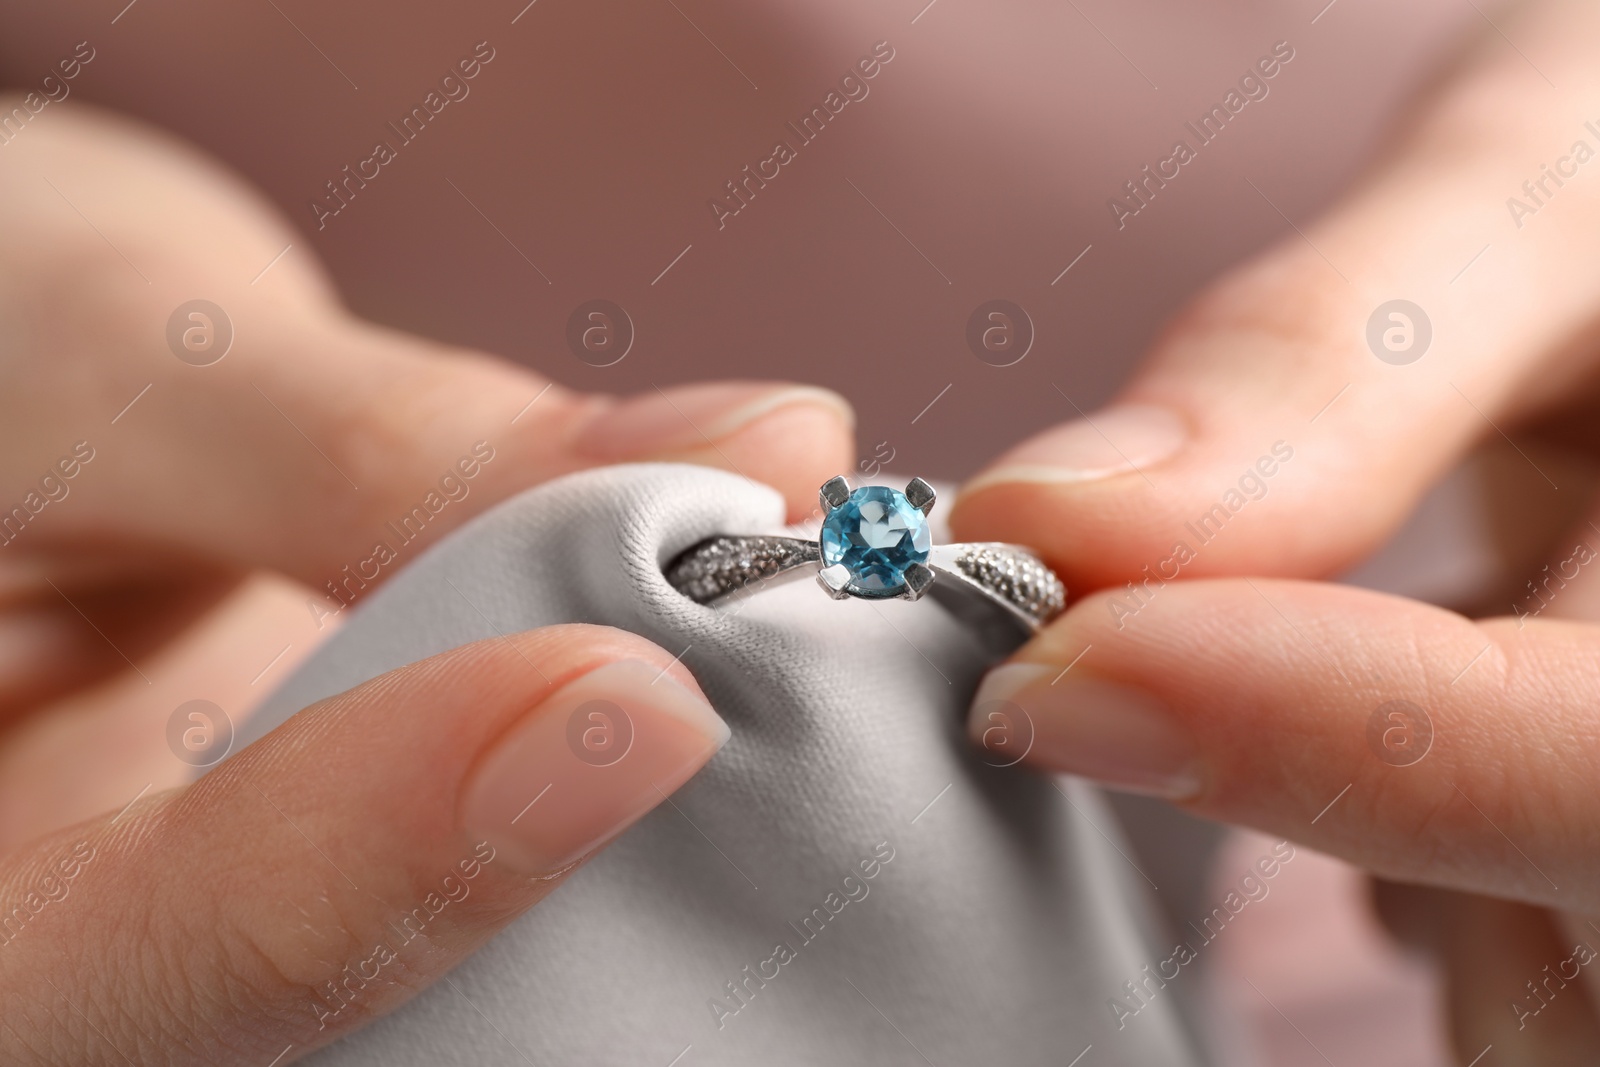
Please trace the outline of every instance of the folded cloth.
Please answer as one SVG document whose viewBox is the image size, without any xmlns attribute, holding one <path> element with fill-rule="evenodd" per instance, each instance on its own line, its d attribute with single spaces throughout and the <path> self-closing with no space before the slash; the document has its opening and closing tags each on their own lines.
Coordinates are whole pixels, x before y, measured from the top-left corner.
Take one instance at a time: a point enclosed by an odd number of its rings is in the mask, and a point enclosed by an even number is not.
<svg viewBox="0 0 1600 1067">
<path fill-rule="evenodd" d="M 639 633 L 680 656 L 732 729 L 732 740 L 695 778 L 443 981 L 391 1016 L 311 1057 L 319 1067 L 766 1065 L 858 1064 L 1041 1065 L 1086 1067 L 1192 1065 L 1201 1061 L 1173 990 L 1154 971 L 1171 951 L 1155 943 L 1143 878 L 1119 849 L 1115 820 L 1095 790 L 1016 767 L 994 767 L 964 739 L 963 713 L 990 655 L 934 601 L 832 601 L 810 583 L 785 584 L 720 609 L 694 604 L 666 584 L 661 567 L 683 549 L 709 535 L 777 532 L 784 506 L 776 492 L 729 474 L 683 465 L 616 467 L 567 477 L 511 499 L 444 540 L 387 583 L 245 726 L 243 741 L 259 737 L 304 706 L 393 668 L 470 641 L 558 623 L 602 623 Z"/>
</svg>

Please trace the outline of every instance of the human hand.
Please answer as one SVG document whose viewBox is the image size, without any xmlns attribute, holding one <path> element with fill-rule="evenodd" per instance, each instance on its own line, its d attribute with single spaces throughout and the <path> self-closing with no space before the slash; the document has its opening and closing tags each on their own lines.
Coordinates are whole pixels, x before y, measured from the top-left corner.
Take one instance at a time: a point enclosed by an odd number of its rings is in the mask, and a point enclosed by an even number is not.
<svg viewBox="0 0 1600 1067">
<path fill-rule="evenodd" d="M 725 467 L 783 490 L 797 516 L 813 507 L 815 485 L 850 462 L 850 412 L 832 393 L 777 384 L 727 383 L 660 389 L 632 399 L 573 393 L 517 366 L 358 321 L 340 307 L 326 279 L 291 235 L 251 192 L 196 153 L 164 136 L 79 106 L 49 112 L 0 153 L 0 650 L 0 998 L 7 1004 L 0 1056 L 5 1063 L 287 1062 L 401 1003 L 550 890 L 572 861 L 621 830 L 708 760 L 726 732 L 672 657 L 644 640 L 596 627 L 561 627 L 456 650 L 385 676 L 315 707 L 194 785 L 179 785 L 193 769 L 168 753 L 162 727 L 178 702 L 224 685 L 249 695 L 238 664 L 180 660 L 172 650 L 221 623 L 259 633 L 253 575 L 273 570 L 341 602 L 382 581 L 440 535 L 505 497 L 560 474 L 620 460 L 676 459 Z M 633 756 L 602 773 L 565 756 L 568 681 L 626 709 L 637 728 Z M 505 780 L 531 771 L 573 787 L 561 806 L 507 828 Z M 452 901 L 419 942 L 363 978 L 388 927 L 432 895 Z M 222 306 L 236 336 L 225 355 L 212 348 L 219 322 L 169 317 L 197 295 Z M 249 653 L 264 663 L 281 639 Z M 308 837 L 339 864 L 308 854 Z M 143 694 L 183 693 L 162 706 Z"/>
<path fill-rule="evenodd" d="M 1600 17 L 1590 5 L 1530 5 L 1493 38 L 1439 88 L 1380 167 L 1323 219 L 1220 282 L 1165 332 L 1147 365 L 1112 407 L 1024 443 L 966 488 L 951 519 L 959 540 L 1010 540 L 1038 547 L 1075 589 L 1097 589 L 987 679 L 974 704 L 972 735 L 1032 764 L 1171 798 L 1197 813 L 1294 838 L 1391 879 L 1433 889 L 1385 890 L 1385 913 L 1438 948 L 1448 967 L 1455 1047 L 1464 1064 L 1494 1044 L 1493 1063 L 1592 1063 L 1600 1044 L 1587 974 L 1600 940 L 1596 858 L 1600 844 L 1600 585 L 1595 580 L 1600 511 L 1522 456 L 1529 495 L 1587 517 L 1555 542 L 1518 617 L 1477 621 L 1397 597 L 1299 580 L 1335 574 L 1383 542 L 1431 484 L 1479 440 L 1522 429 L 1593 450 L 1600 282 L 1600 169 L 1600 73 L 1589 58 L 1600 39 Z M 1395 297 L 1414 301 L 1432 321 L 1432 347 L 1412 354 L 1377 309 Z"/>
<path fill-rule="evenodd" d="M 722 466 L 783 490 L 797 515 L 813 507 L 815 485 L 850 462 L 850 413 L 833 393 L 778 384 L 722 383 L 653 390 L 633 399 L 577 394 L 512 364 L 359 321 L 340 307 L 329 283 L 289 230 L 245 187 L 196 152 L 157 132 L 75 104 L 48 112 L 3 148 L 0 190 L 0 328 L 6 359 L 0 363 L 0 724 L 0 848 L 127 799 L 123 785 L 158 775 L 102 773 L 126 763 L 128 723 L 113 683 L 162 686 L 160 654 L 239 588 L 243 576 L 266 569 L 306 584 L 333 610 L 383 580 L 442 534 L 514 492 L 580 468 L 625 460 L 668 459 Z M 168 337 L 173 311 L 200 295 L 223 307 L 236 337 L 226 354 L 205 347 L 206 331 L 223 325 L 178 317 L 177 338 Z M 168 778 L 183 770 L 157 745 Z M 106 796 L 90 796 L 102 781 L 116 782 Z"/>
<path fill-rule="evenodd" d="M 603 627 L 560 626 L 470 644 L 396 670 L 310 707 L 200 780 L 45 836 L 0 855 L 0 991 L 6 1006 L 0 1060 L 9 1065 L 287 1064 L 391 1011 L 446 974 L 498 930 L 549 894 L 582 861 L 692 776 L 728 739 L 728 730 L 675 657 L 635 635 Z M 605 701 L 633 727 L 626 757 L 600 766 L 568 746 L 569 720 Z"/>
</svg>

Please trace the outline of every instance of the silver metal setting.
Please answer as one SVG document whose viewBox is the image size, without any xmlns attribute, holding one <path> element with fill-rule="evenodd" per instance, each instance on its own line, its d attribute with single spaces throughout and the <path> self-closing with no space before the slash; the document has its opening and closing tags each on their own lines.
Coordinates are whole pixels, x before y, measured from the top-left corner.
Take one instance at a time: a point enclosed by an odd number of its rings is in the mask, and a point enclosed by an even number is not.
<svg viewBox="0 0 1600 1067">
<path fill-rule="evenodd" d="M 679 592 L 700 603 L 710 603 L 737 591 L 761 582 L 800 575 L 799 567 L 820 562 L 820 549 L 817 542 L 782 536 L 752 536 L 732 537 L 718 536 L 701 542 L 679 556 L 666 570 L 668 580 Z"/>
<path fill-rule="evenodd" d="M 1033 633 L 1063 612 L 1067 591 L 1053 572 L 1027 548 L 1001 543 L 934 545 L 925 564 L 916 562 L 905 569 L 906 587 L 897 598 L 915 601 L 930 593 L 957 614 L 983 624 L 981 616 L 998 614 Z M 851 598 L 849 569 L 841 563 L 823 568 L 818 540 L 761 535 L 712 537 L 689 548 L 664 568 L 667 580 L 675 589 L 699 603 L 708 604 L 773 583 L 812 575 L 825 593 L 835 600 Z M 825 513 L 845 503 L 853 488 L 843 476 L 828 480 L 818 492 Z M 907 485 L 905 493 L 911 504 L 927 515 L 937 501 L 934 488 L 918 477 Z"/>
<path fill-rule="evenodd" d="M 927 565 L 923 563 L 914 563 L 905 570 L 907 589 L 904 598 L 912 601 L 919 599 L 932 585 L 936 576 L 933 570 Z"/>
<path fill-rule="evenodd" d="M 845 503 L 853 489 L 847 478 L 843 476 L 837 476 L 824 483 L 819 489 L 819 500 L 824 513 L 829 512 Z"/>
<path fill-rule="evenodd" d="M 818 573 L 817 579 L 822 588 L 835 600 L 843 600 L 851 595 L 847 588 L 851 576 L 848 568 L 841 564 L 837 564 L 821 568 Z"/>
</svg>

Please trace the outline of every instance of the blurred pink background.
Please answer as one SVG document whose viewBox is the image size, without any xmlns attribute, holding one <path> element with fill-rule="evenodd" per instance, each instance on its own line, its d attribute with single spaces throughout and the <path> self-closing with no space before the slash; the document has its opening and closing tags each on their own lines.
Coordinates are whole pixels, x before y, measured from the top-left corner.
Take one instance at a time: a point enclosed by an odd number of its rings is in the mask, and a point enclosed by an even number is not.
<svg viewBox="0 0 1600 1067">
<path fill-rule="evenodd" d="M 1330 1062 L 1368 1067 L 1449 1067 L 1457 1061 L 1450 1056 L 1440 1005 L 1436 970 L 1426 958 L 1400 948 L 1387 936 L 1368 906 L 1366 876 L 1337 860 L 1296 845 L 1296 859 L 1283 866 L 1264 900 L 1249 905 L 1218 939 L 1202 1013 L 1226 1063 L 1280 1067 L 1326 1067 Z M 1257 858 L 1272 853 L 1273 839 L 1252 832 L 1232 831 L 1216 862 L 1212 900 L 1219 900 Z M 1478 1051 L 1468 1049 L 1464 1063 Z"/>
<path fill-rule="evenodd" d="M 1086 411 L 1109 395 L 1170 312 L 1208 278 L 1289 230 L 1283 218 L 1306 221 L 1360 170 L 1396 110 L 1480 16 L 1459 0 L 1228 0 L 1046 3 L 1039 0 L 744 0 L 473 0 L 448 6 L 282 1 L 220 8 L 193 0 L 38 7 L 6 0 L 0 71 L 27 82 L 87 36 L 97 51 L 74 94 L 150 119 L 208 148 L 256 182 L 304 233 L 293 254 L 322 258 L 357 311 L 377 319 L 504 354 L 581 388 L 621 392 L 710 376 L 788 376 L 831 386 L 857 403 L 864 456 L 886 440 L 897 468 L 957 479 L 1026 434 L 1073 414 L 1054 384 Z M 1119 232 L 1106 201 L 1178 139 L 1280 40 L 1295 56 L 1201 156 Z M 747 164 L 753 165 L 881 39 L 896 56 L 826 130 L 721 231 L 707 203 Z M 309 204 L 346 165 L 354 165 L 481 40 L 495 50 L 463 101 L 451 104 L 319 233 Z M 628 309 L 639 339 L 625 361 L 604 370 L 583 365 L 563 342 L 568 314 L 596 296 Z M 968 315 L 992 297 L 1019 303 L 1034 320 L 1038 340 L 1023 362 L 1001 369 L 978 361 L 963 340 Z"/>
<path fill-rule="evenodd" d="M 1 3 L 0 71 L 11 82 L 33 82 L 84 38 L 97 50 L 72 94 L 160 124 L 224 159 L 273 199 L 301 232 L 289 254 L 323 260 L 356 311 L 400 327 L 501 353 L 578 388 L 622 392 L 713 376 L 788 377 L 829 385 L 857 404 L 862 454 L 931 478 L 960 479 L 1009 444 L 1049 424 L 1101 403 L 1129 373 L 1164 319 L 1210 277 L 1314 216 L 1362 168 L 1397 111 L 1482 17 L 1458 0 L 1203 0 L 1177 1 L 899 0 L 473 0 L 447 6 L 281 0 L 223 8 L 190 0 L 41 6 Z M 1432 1066 L 1446 1062 L 1429 968 L 1389 946 L 1367 914 L 1358 874 L 1306 850 L 1216 950 L 1215 1029 L 1238 1063 Z M 1211 145 L 1120 231 L 1105 202 L 1178 139 L 1280 41 L 1295 55 Z M 747 164 L 755 165 L 880 40 L 895 51 L 869 88 L 722 230 L 706 202 Z M 432 89 L 480 41 L 494 50 L 464 99 L 450 104 L 320 231 L 309 205 Z M 579 361 L 564 342 L 568 314 L 595 297 L 626 307 L 638 336 L 626 360 L 602 370 Z M 1003 369 L 978 360 L 963 339 L 972 309 L 997 297 L 1024 307 L 1038 336 L 1025 360 Z M 1219 861 L 1220 879 L 1262 852 L 1262 840 L 1239 833 Z"/>
</svg>

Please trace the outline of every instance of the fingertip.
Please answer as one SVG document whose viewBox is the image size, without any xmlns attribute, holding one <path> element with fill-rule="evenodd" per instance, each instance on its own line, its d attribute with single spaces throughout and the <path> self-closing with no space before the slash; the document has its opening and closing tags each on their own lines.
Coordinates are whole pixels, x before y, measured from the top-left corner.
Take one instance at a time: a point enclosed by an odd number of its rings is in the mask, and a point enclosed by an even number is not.
<svg viewBox="0 0 1600 1067">
<path fill-rule="evenodd" d="M 1179 801 L 1193 800 L 1201 793 L 1203 780 L 1198 746 L 1173 711 L 1151 692 L 1094 675 L 1072 664 L 1059 668 L 1047 663 L 1013 662 L 989 672 L 975 695 L 968 733 L 979 745 L 997 754 L 1014 754 L 1016 759 L 1047 771 L 1088 776 L 1113 789 Z"/>
<path fill-rule="evenodd" d="M 1129 560 L 1146 558 L 1156 547 L 1146 535 L 1158 526 L 1148 521 L 1153 499 L 1144 491 L 1153 471 L 1181 457 L 1192 442 L 1192 430 L 1181 412 L 1149 403 L 1120 404 L 1052 428 L 1017 445 L 961 488 L 949 520 L 957 538 L 964 541 L 1003 541 L 1026 544 L 1038 551 L 1053 567 L 1070 575 L 1076 584 L 1097 584 L 1109 574 L 1120 573 Z"/>
<path fill-rule="evenodd" d="M 1069 486 L 1137 474 L 1178 454 L 1192 437 L 1188 423 L 1181 413 L 1166 407 L 1140 403 L 1127 403 L 1110 407 L 1094 414 L 1059 425 L 1018 444 L 962 489 L 969 494 L 988 486 L 1009 484 Z"/>
<path fill-rule="evenodd" d="M 461 723 L 459 744 L 434 743 L 428 750 L 430 765 L 454 748 L 461 770 L 455 779 L 458 834 L 465 840 L 489 842 L 504 858 L 504 868 L 525 879 L 555 877 L 620 834 L 690 778 L 731 738 L 731 729 L 711 705 L 682 660 L 644 637 L 608 626 L 569 623 L 481 641 L 424 662 L 440 668 L 422 685 L 458 707 L 468 700 L 485 709 L 477 723 Z M 412 725 L 417 743 L 436 728 L 423 718 Z"/>
<path fill-rule="evenodd" d="M 774 409 L 760 419 L 748 424 L 711 449 L 698 450 L 695 460 L 724 468 L 777 489 L 786 499 L 788 520 L 796 522 L 816 510 L 818 487 L 830 478 L 854 469 L 853 417 L 848 407 L 805 399 Z"/>
<path fill-rule="evenodd" d="M 121 1005 L 137 1027 L 154 1027 L 211 1063 L 261 1043 L 263 1018 L 280 1020 L 271 1039 L 309 1051 L 398 1007 L 547 895 L 577 863 L 659 804 L 706 763 L 731 734 L 674 657 L 642 638 L 601 626 L 564 626 L 475 642 L 386 673 L 304 711 L 188 787 L 149 797 L 23 850 L 7 862 L 46 862 L 67 880 L 92 860 L 97 873 L 73 884 L 79 938 L 89 949 L 87 999 Z M 18 966 L 32 973 L 61 973 L 49 936 L 23 938 Z M 170 991 L 223 989 L 234 995 L 172 997 Z M 195 898 L 196 878 L 218 891 Z"/>
<path fill-rule="evenodd" d="M 839 394 L 818 387 L 785 383 L 751 382 L 720 382 L 660 388 L 605 406 L 576 436 L 572 445 L 578 454 L 606 462 L 668 458 L 725 442 L 790 407 L 816 408 L 833 413 L 833 421 L 849 429 L 853 424 L 853 411 Z"/>
<path fill-rule="evenodd" d="M 576 677 L 614 662 L 626 660 L 644 663 L 700 697 L 704 695 L 692 673 L 682 660 L 647 638 L 623 629 L 602 624 L 573 623 L 548 626 L 511 635 L 510 646 L 498 639 L 478 643 L 482 647 L 507 653 L 503 658 L 507 663 L 535 674 L 542 694 Z"/>
<path fill-rule="evenodd" d="M 854 411 L 842 396 L 820 387 L 783 383 L 727 382 L 659 389 L 605 408 L 580 432 L 574 442 L 575 453 L 596 461 L 680 461 L 720 468 L 777 488 L 786 498 L 791 520 L 807 514 L 815 505 L 816 486 L 853 465 Z"/>
<path fill-rule="evenodd" d="M 1064 532 L 1075 525 L 1071 517 L 1077 508 L 1072 496 L 1047 483 L 1018 481 L 1009 476 L 1000 482 L 983 475 L 959 489 L 948 516 L 953 539 L 958 542 L 1001 542 L 1027 545 L 1073 588 L 1083 587 L 1086 578 L 1077 565 L 1075 546 L 1068 542 Z M 1076 527 L 1078 545 L 1082 543 L 1082 528 Z M 1138 537 L 1137 530 L 1129 530 L 1128 537 Z"/>
<path fill-rule="evenodd" d="M 520 873 L 533 877 L 555 875 L 616 837 L 694 775 L 731 738 L 731 730 L 703 697 L 672 679 L 666 669 L 638 660 L 617 660 L 571 679 L 511 725 L 481 756 L 462 789 L 461 820 L 467 836 L 490 841 Z"/>
</svg>

